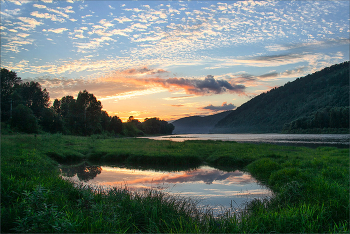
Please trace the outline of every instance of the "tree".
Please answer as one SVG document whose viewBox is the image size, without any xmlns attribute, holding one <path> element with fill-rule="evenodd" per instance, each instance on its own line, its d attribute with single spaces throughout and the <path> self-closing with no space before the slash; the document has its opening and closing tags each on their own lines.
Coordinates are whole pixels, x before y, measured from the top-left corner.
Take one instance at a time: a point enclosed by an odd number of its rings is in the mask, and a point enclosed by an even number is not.
<svg viewBox="0 0 350 234">
<path fill-rule="evenodd" d="M 37 133 L 39 129 L 38 121 L 37 119 L 30 108 L 22 104 L 19 104 L 13 111 L 13 115 L 11 121 L 11 126 L 21 132 L 30 133 Z"/>
<path fill-rule="evenodd" d="M 103 131 L 109 131 L 109 127 L 111 119 L 111 118 L 106 111 L 101 111 L 101 120 L 100 120 L 101 122 L 100 123 Z"/>
<path fill-rule="evenodd" d="M 57 99 L 55 99 L 52 106 L 54 111 L 59 115 L 60 115 L 61 111 L 61 106 L 60 108 L 61 104 L 61 101 Z"/>
<path fill-rule="evenodd" d="M 149 135 L 158 134 L 171 134 L 174 129 L 175 128 L 173 124 L 169 124 L 168 122 L 155 117 L 156 118 L 146 118 L 142 124 L 142 128 L 145 134 L 151 134 Z"/>
<path fill-rule="evenodd" d="M 83 92 L 79 92 L 76 102 L 77 113 L 79 120 L 78 125 L 83 129 L 82 134 L 85 135 L 90 135 L 94 133 L 100 133 L 102 129 L 100 124 L 101 112 L 102 106 L 100 101 L 97 101 L 96 97 L 92 94 L 88 93 L 85 89 Z"/>
<path fill-rule="evenodd" d="M 62 120 L 59 115 L 55 112 L 54 108 L 46 108 L 44 109 L 43 109 L 39 122 L 42 128 L 45 132 L 55 133 L 59 132 L 63 132 L 63 124 Z"/>
<path fill-rule="evenodd" d="M 36 117 L 39 118 L 44 108 L 48 108 L 49 104 L 49 94 L 46 89 L 42 90 L 41 85 L 37 82 L 32 81 L 30 82 L 26 82 L 20 85 L 19 87 L 20 93 L 25 105 L 31 109 Z"/>
<path fill-rule="evenodd" d="M 2 121 L 6 121 L 10 119 L 11 115 L 11 112 L 13 108 L 13 103 L 12 96 L 14 92 L 15 88 L 15 86 L 19 85 L 21 81 L 21 78 L 17 76 L 16 72 L 10 71 L 4 68 L 1 68 L 1 74 L 0 72 L 1 80 L 1 101 L 0 99 L 1 105 L 1 117 Z"/>
<path fill-rule="evenodd" d="M 123 129 L 123 125 L 121 120 L 117 116 L 113 116 L 110 121 L 108 131 L 113 132 L 116 134 L 118 134 L 122 133 Z"/>
<path fill-rule="evenodd" d="M 141 129 L 142 129 L 142 123 L 138 120 L 136 119 L 132 116 L 130 116 L 127 121 L 127 122 L 123 124 L 123 134 L 126 136 L 139 136 L 144 134 Z"/>
<path fill-rule="evenodd" d="M 54 102 L 55 106 L 54 109 L 58 115 L 59 115 L 63 122 L 63 126 L 64 132 L 66 132 L 72 134 L 80 134 L 80 130 L 77 125 L 78 120 L 77 115 L 76 105 L 76 101 L 73 96 L 64 96 L 66 97 L 62 97 L 60 101 L 58 101 Z M 60 104 L 59 108 L 58 104 Z"/>
</svg>

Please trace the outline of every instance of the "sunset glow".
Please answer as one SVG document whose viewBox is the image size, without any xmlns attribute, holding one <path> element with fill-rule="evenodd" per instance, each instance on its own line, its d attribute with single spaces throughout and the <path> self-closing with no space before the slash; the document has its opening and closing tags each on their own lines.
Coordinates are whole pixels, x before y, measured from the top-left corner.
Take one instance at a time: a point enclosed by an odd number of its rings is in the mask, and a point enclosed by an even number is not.
<svg viewBox="0 0 350 234">
<path fill-rule="evenodd" d="M 116 115 L 124 121 L 130 116 L 140 119 L 156 117 L 169 121 L 192 115 L 207 115 L 234 109 L 259 94 L 331 65 L 349 60 L 349 25 L 350 5 L 349 1 L 91 1 L 59 1 L 51 0 L 33 1 L 1 0 L 1 67 L 15 71 L 23 81 L 35 80 L 49 91 L 51 101 L 67 95 L 77 96 L 78 92 L 86 89 L 89 93 L 93 93 L 102 103 L 104 109 L 111 115 Z"/>
</svg>

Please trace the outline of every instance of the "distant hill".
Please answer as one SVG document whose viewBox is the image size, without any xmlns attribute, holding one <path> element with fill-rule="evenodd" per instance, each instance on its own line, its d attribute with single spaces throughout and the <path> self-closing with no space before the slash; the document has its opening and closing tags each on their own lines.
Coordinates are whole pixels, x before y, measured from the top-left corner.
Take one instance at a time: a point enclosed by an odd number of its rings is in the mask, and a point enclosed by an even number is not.
<svg viewBox="0 0 350 234">
<path fill-rule="evenodd" d="M 171 123 L 175 126 L 173 133 L 174 134 L 191 134 L 189 133 L 195 134 L 195 133 L 199 134 L 203 134 L 211 132 L 211 131 L 218 122 L 220 120 L 227 116 L 232 111 L 226 111 L 214 115 L 206 116 L 203 117 L 199 116 L 192 116 L 179 119 Z"/>
<path fill-rule="evenodd" d="M 328 133 L 349 132 L 349 61 L 342 63 L 331 66 L 314 73 L 287 83 L 283 86 L 271 90 L 265 93 L 259 95 L 232 111 L 215 125 L 214 133 L 256 133 L 281 132 L 281 131 L 293 133 Z"/>
</svg>

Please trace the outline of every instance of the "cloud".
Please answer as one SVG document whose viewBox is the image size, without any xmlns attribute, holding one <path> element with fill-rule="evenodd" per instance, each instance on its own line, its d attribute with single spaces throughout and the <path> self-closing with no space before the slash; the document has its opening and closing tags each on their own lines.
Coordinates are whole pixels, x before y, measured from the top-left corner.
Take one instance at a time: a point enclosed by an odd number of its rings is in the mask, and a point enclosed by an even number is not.
<svg viewBox="0 0 350 234">
<path fill-rule="evenodd" d="M 22 26 L 25 27 L 32 29 L 34 29 L 36 26 L 44 24 L 42 22 L 38 22 L 38 21 L 32 18 L 26 17 L 18 17 L 18 19 L 27 24 L 23 24 L 22 22 Z"/>
<path fill-rule="evenodd" d="M 187 99 L 197 97 L 193 95 L 188 95 L 187 96 L 183 96 L 173 97 L 169 97 L 163 99 L 165 100 L 176 100 Z"/>
<path fill-rule="evenodd" d="M 309 51 L 314 50 L 318 50 L 321 48 L 325 48 L 342 45 L 350 44 L 350 39 L 348 38 L 332 38 L 334 39 L 329 39 L 320 41 L 316 41 L 304 43 L 296 43 L 284 45 L 280 45 L 266 46 L 265 48 L 270 51 L 275 51 L 292 50 Z"/>
<path fill-rule="evenodd" d="M 304 72 L 310 68 L 307 66 L 300 66 L 302 67 L 298 67 L 290 70 L 287 70 L 281 73 L 280 76 L 283 77 L 297 76 L 306 73 Z"/>
<path fill-rule="evenodd" d="M 191 94 L 199 95 L 203 95 L 218 94 L 226 92 L 235 93 L 243 93 L 245 89 L 245 86 L 241 85 L 232 84 L 227 81 L 223 80 L 215 80 L 213 76 L 209 75 L 203 80 L 199 79 L 175 78 L 170 78 L 166 79 L 156 78 L 144 79 L 144 82 L 150 84 L 156 84 L 161 86 L 170 90 L 177 89 L 184 89 L 186 93 Z"/>
<path fill-rule="evenodd" d="M 205 107 L 199 108 L 201 109 L 213 111 L 217 112 L 218 111 L 223 111 L 232 110 L 236 108 L 236 106 L 231 103 L 229 104 L 226 103 L 228 102 L 224 102 L 221 106 L 216 106 L 210 105 Z"/>
<path fill-rule="evenodd" d="M 48 8 L 44 5 L 37 4 L 33 4 L 33 8 L 34 7 L 42 9 Z"/>
<path fill-rule="evenodd" d="M 59 28 L 55 29 L 48 29 L 47 31 L 52 32 L 58 34 L 64 33 L 62 32 L 69 30 L 66 28 Z"/>
<path fill-rule="evenodd" d="M 278 75 L 280 74 L 275 71 L 268 73 L 258 76 L 260 78 L 270 78 L 273 77 L 271 78 L 277 77 L 278 77 Z"/>
<path fill-rule="evenodd" d="M 111 99 L 118 100 L 130 98 L 137 96 L 158 92 L 155 89 L 150 91 L 145 89 L 144 87 L 140 87 L 126 82 L 122 79 L 118 80 L 90 79 L 91 80 L 77 79 L 71 79 L 63 77 L 58 77 L 44 76 L 35 78 L 35 81 L 40 83 L 42 87 L 47 89 L 50 94 L 51 101 L 56 98 L 60 98 L 67 95 L 76 95 L 80 91 L 85 89 L 94 94 L 100 100 L 106 100 Z M 25 81 L 30 81 L 33 79 L 22 79 Z"/>
<path fill-rule="evenodd" d="M 182 107 L 186 105 L 180 104 L 176 105 L 172 105 L 170 106 L 177 107 Z"/>
<path fill-rule="evenodd" d="M 121 100 L 129 99 L 137 96 L 141 96 L 153 94 L 163 92 L 167 90 L 160 88 L 149 88 L 151 89 L 146 89 L 142 90 L 132 91 L 120 93 L 116 95 L 104 97 L 105 98 L 102 98 L 98 99 L 102 101 L 105 100 L 111 100 L 111 99 L 116 101 Z"/>
<path fill-rule="evenodd" d="M 120 74 L 129 75 L 147 74 L 152 75 L 166 73 L 168 73 L 169 72 L 162 69 L 152 69 L 145 67 L 141 67 L 143 68 L 133 68 L 121 71 Z"/>
<path fill-rule="evenodd" d="M 289 61 L 298 60 L 303 57 L 303 54 L 297 54 L 287 53 L 285 54 L 275 55 L 259 56 L 252 59 L 250 60 L 257 61 L 267 62 L 272 63 L 270 62 L 277 63 L 282 63 L 286 61 Z"/>
<path fill-rule="evenodd" d="M 52 21 L 56 21 L 63 22 L 66 20 L 57 18 L 57 16 L 53 14 L 45 13 L 40 13 L 37 11 L 33 11 L 35 12 L 31 12 L 31 15 L 36 17 L 39 18 L 51 19 Z"/>
</svg>

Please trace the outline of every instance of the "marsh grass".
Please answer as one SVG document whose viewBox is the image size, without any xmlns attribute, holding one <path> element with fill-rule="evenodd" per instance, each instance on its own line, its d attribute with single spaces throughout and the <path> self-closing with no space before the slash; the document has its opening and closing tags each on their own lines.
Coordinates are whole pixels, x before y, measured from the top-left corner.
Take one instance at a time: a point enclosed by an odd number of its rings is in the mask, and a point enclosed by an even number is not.
<svg viewBox="0 0 350 234">
<path fill-rule="evenodd" d="M 336 233 L 349 232 L 349 150 L 329 147 L 321 147 L 314 149 L 263 144 L 258 145 L 216 141 L 190 141 L 180 142 L 156 141 L 145 139 L 121 139 L 94 136 L 90 137 L 79 137 L 48 134 L 44 135 L 1 135 L 1 232 L 46 232 L 73 233 L 97 232 L 130 233 L 140 232 L 163 233 L 224 233 L 307 232 L 311 233 L 328 232 Z M 274 196 L 268 199 L 255 199 L 247 203 L 245 209 L 234 212 L 226 210 L 217 218 L 210 209 L 200 209 L 195 201 L 151 190 L 140 192 L 131 191 L 127 188 L 114 188 L 107 190 L 80 185 L 64 180 L 59 176 L 58 163 L 80 163 L 89 161 L 103 163 L 111 162 L 124 164 L 128 167 L 135 167 L 176 170 L 177 165 L 183 168 L 194 168 L 199 165 L 206 164 L 224 168 L 228 171 L 240 168 L 248 171 L 274 192 Z"/>
</svg>

